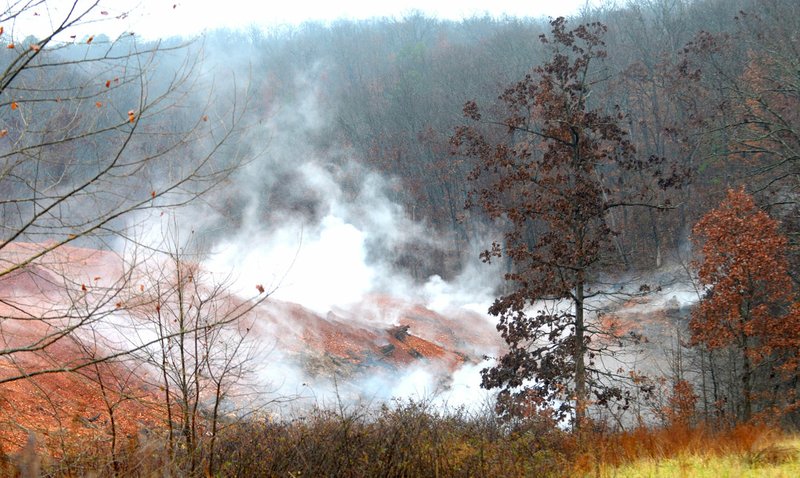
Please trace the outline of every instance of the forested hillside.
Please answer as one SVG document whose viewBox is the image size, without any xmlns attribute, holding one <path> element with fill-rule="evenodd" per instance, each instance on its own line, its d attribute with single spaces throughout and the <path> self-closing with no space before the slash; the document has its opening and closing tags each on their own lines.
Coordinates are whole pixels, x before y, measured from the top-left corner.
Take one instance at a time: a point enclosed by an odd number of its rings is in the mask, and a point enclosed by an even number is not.
<svg viewBox="0 0 800 478">
<path fill-rule="evenodd" d="M 520 191 L 502 185 L 503 169 L 541 160 L 528 128 L 541 124 L 543 112 L 532 105 L 539 99 L 531 92 L 525 105 L 510 97 L 532 86 L 516 82 L 543 74 L 534 70 L 552 58 L 553 47 L 539 39 L 551 31 L 549 21 L 479 18 L 457 23 L 416 16 L 404 18 L 305 26 L 288 31 L 211 34 L 206 43 L 210 50 L 234 43 L 253 50 L 254 79 L 266 112 L 289 107 L 325 118 L 313 129 L 312 146 L 355 201 L 364 169 L 352 170 L 352 159 L 389 180 L 390 199 L 401 205 L 407 218 L 424 223 L 437 242 L 409 236 L 388 252 L 377 245 L 373 252 L 420 281 L 435 273 L 449 279 L 480 252 L 504 236 L 494 259 L 512 276 L 498 293 L 543 279 L 541 267 L 513 276 L 525 264 L 511 249 L 513 240 L 529 251 L 550 232 L 550 225 L 514 196 L 532 190 L 530 176 L 516 178 Z M 567 22 L 566 31 L 583 23 L 601 22 L 599 51 L 581 88 L 586 89 L 585 110 L 613 116 L 625 145 L 626 164 L 605 164 L 592 174 L 602 175 L 603 201 L 627 193 L 622 205 L 602 214 L 609 231 L 601 263 L 587 271 L 586 282 L 608 281 L 619 283 L 636 276 L 636 287 L 657 288 L 657 271 L 672 267 L 695 272 L 703 260 L 706 231 L 691 228 L 740 187 L 777 223 L 774 233 L 788 240 L 785 246 L 770 252 L 752 251 L 736 257 L 772 255 L 769 260 L 788 260 L 787 277 L 795 277 L 797 117 L 797 8 L 793 2 L 657 1 L 588 12 Z M 797 377 L 775 372 L 793 370 L 794 327 L 764 322 L 761 333 L 750 329 L 740 337 L 712 344 L 684 330 L 685 370 L 673 370 L 672 381 L 692 376 L 705 414 L 735 421 L 751 415 L 741 394 L 760 396 L 758 409 L 769 414 L 792 411 Z M 285 182 L 279 189 L 266 188 L 264 222 L 275 221 L 276 209 L 287 208 L 314 221 L 326 213 L 311 196 L 288 202 Z M 779 322 L 795 299 L 785 296 L 781 299 L 746 299 L 747 308 L 770 307 L 772 319 Z M 742 385 L 741 363 L 732 350 L 758 356 L 752 385 Z M 765 356 L 758 351 L 773 327 L 790 340 Z M 496 144 L 512 148 L 531 140 L 529 156 L 501 157 Z M 762 226 L 719 224 L 723 235 L 749 234 Z M 468 149 L 457 131 L 466 125 L 485 142 Z M 530 301 L 563 294 L 541 289 L 525 291 L 517 300 Z M 702 277 L 695 284 L 700 295 L 717 284 Z M 739 329 L 727 314 L 713 327 Z M 740 298 L 714 307 L 745 308 Z M 513 123 L 514 115 L 526 114 L 525 127 Z M 736 264 L 717 265 L 716 274 L 723 274 Z M 694 326 L 710 319 L 692 315 Z M 480 120 L 468 107 L 480 106 Z M 608 148 L 608 138 L 601 139 L 598 149 Z M 758 388 L 744 393 L 741 386 Z"/>
<path fill-rule="evenodd" d="M 95 470 L 110 476 L 133 476 L 145 469 L 190 476 L 429 476 L 432 468 L 448 476 L 582 476 L 643 458 L 684 454 L 696 440 L 726 443 L 709 453 L 765 453 L 776 466 L 796 459 L 796 450 L 764 448 L 745 437 L 797 430 L 800 419 L 800 5 L 794 0 L 643 0 L 584 10 L 569 19 L 475 17 L 456 22 L 422 15 L 265 28 L 211 29 L 198 38 L 161 39 L 74 33 L 115 18 L 95 4 L 74 3 L 43 39 L 19 32 L 13 19 L 41 15 L 46 2 L 13 4 L 0 17 L 0 368 L 2 472 L 68 477 Z M 484 410 L 448 406 L 473 405 L 489 399 Z"/>
<path fill-rule="evenodd" d="M 275 109 L 294 107 L 298 114 L 322 114 L 324 120 L 314 131 L 314 148 L 333 164 L 354 158 L 397 182 L 392 195 L 414 219 L 425 220 L 451 241 L 443 251 L 411 252 L 403 258 L 410 269 L 421 267 L 418 278 L 432 271 L 451 275 L 459 269 L 457 258 L 489 228 L 476 211 L 463 211 L 469 190 L 476 187 L 466 181 L 476 161 L 454 153 L 450 140 L 456 127 L 466 122 L 462 112 L 465 102 L 473 101 L 501 115 L 500 93 L 547 59 L 548 52 L 538 37 L 551 29 L 547 21 L 479 18 L 457 23 L 416 16 L 407 18 L 335 23 L 329 26 L 310 24 L 284 31 L 211 32 L 204 42 L 209 56 L 222 51 L 235 64 L 250 63 L 258 110 L 268 116 Z M 789 215 L 785 192 L 790 176 L 790 142 L 773 136 L 793 133 L 790 123 L 794 23 L 791 2 L 638 2 L 628 7 L 588 12 L 569 21 L 571 26 L 595 20 L 609 27 L 603 38 L 608 55 L 602 63 L 603 81 L 594 87 L 589 105 L 610 111 L 618 105 L 624 116 L 623 123 L 640 159 L 663 158 L 665 167 L 692 173 L 690 181 L 667 197 L 676 207 L 667 213 L 622 218 L 621 236 L 627 268 L 652 268 L 687 243 L 692 223 L 723 198 L 726 189 L 749 181 L 764 207 L 779 207 L 782 217 Z M 306 204 L 304 213 L 314 215 L 313 207 Z"/>
</svg>

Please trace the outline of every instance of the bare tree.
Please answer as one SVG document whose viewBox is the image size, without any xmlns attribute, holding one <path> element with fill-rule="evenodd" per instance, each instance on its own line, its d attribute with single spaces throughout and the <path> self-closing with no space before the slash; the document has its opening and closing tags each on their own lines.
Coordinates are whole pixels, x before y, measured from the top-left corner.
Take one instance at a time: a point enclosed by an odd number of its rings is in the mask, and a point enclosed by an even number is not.
<svg viewBox="0 0 800 478">
<path fill-rule="evenodd" d="M 168 451 L 173 463 L 191 476 L 203 469 L 212 475 L 214 471 L 213 453 L 223 415 L 251 405 L 246 380 L 252 371 L 256 343 L 249 338 L 255 318 L 254 309 L 270 296 L 262 285 L 253 285 L 253 297 L 246 301 L 233 293 L 229 281 L 216 279 L 201 268 L 193 231 L 184 242 L 174 222 L 166 234 L 165 252 L 140 270 L 143 275 L 137 280 L 148 284 L 131 296 L 130 321 L 117 326 L 117 333 L 130 339 L 119 350 L 137 350 L 135 356 L 150 369 L 141 378 L 163 390 L 163 414 L 166 423 Z"/>
<path fill-rule="evenodd" d="M 78 41 L 78 34 L 107 15 L 95 1 L 76 1 L 53 8 L 45 0 L 10 2 L 0 14 L 0 27 L 5 26 L 0 57 L 0 253 L 0 357 L 18 364 L 16 372 L 0 376 L 0 384 L 42 374 L 78 370 L 130 351 L 35 364 L 26 358 L 44 353 L 68 337 L 119 312 L 131 272 L 146 256 L 125 254 L 112 277 L 78 277 L 73 266 L 75 260 L 92 261 L 91 255 L 76 246 L 109 249 L 132 239 L 131 229 L 148 214 L 191 202 L 228 178 L 243 159 L 235 147 L 246 108 L 232 100 L 224 113 L 210 107 L 215 92 L 197 73 L 199 50 L 190 44 L 142 43 L 130 33 L 112 41 L 90 36 Z M 9 27 L 33 16 L 47 16 L 53 30 L 43 39 L 18 39 Z M 196 91 L 210 91 L 202 101 L 197 100 Z M 20 282 L 29 286 L 20 292 Z"/>
</svg>

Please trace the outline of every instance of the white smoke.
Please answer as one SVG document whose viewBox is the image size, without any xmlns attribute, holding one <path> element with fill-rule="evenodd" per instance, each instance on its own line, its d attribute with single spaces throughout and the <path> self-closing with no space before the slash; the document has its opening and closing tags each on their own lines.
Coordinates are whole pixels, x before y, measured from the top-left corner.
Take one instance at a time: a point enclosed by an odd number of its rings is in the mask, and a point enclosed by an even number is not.
<svg viewBox="0 0 800 478">
<path fill-rule="evenodd" d="M 234 291 L 245 297 L 252 296 L 257 284 L 273 292 L 270 300 L 299 304 L 321 317 L 330 316 L 378 329 L 398 325 L 403 310 L 369 305 L 375 295 L 392 297 L 410 307 L 421 305 L 446 315 L 466 310 L 484 315 L 490 303 L 498 274 L 490 273 L 483 264 L 469 264 L 452 282 L 435 275 L 419 284 L 395 267 L 396 251 L 408 243 L 433 248 L 444 242 L 426 223 L 412 221 L 400 205 L 389 198 L 392 181 L 357 163 L 353 153 L 343 148 L 322 154 L 312 145 L 330 119 L 317 100 L 321 86 L 313 73 L 297 77 L 295 90 L 303 93 L 291 104 L 286 104 L 267 115 L 251 137 L 251 141 L 269 141 L 266 153 L 250 164 L 235 181 L 235 195 L 242 205 L 241 222 L 236 230 L 218 234 L 202 267 L 217 277 L 229 277 Z M 308 375 L 295 352 L 288 352 L 281 340 L 304 333 L 291 323 L 270 323 L 259 330 L 265 356 L 258 360 L 269 365 L 259 368 L 256 377 L 264 391 L 276 397 L 292 397 L 291 406 L 364 400 L 385 401 L 395 398 L 433 399 L 448 406 L 483 405 L 490 393 L 480 389 L 480 364 L 467 362 L 452 369 L 424 360 L 408 368 L 369 367 L 369 376 Z M 212 227 L 230 212 L 205 208 L 190 211 L 179 221 L 199 230 Z M 483 330 L 480 343 L 461 345 L 475 358 L 496 353 L 495 341 L 484 338 L 495 331 L 488 317 L 479 324 Z M 231 196 L 227 191 L 209 203 L 222 203 Z"/>
</svg>

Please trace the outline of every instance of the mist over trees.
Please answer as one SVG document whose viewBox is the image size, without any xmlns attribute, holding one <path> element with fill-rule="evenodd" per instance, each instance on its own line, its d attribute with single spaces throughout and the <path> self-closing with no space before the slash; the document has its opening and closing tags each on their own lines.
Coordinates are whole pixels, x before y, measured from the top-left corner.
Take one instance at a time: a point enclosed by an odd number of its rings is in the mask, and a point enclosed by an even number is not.
<svg viewBox="0 0 800 478">
<path fill-rule="evenodd" d="M 11 360 L 29 353 L 44 352 L 49 346 L 110 318 L 123 305 L 125 289 L 131 287 L 131 271 L 154 252 L 140 243 L 141 225 L 147 214 L 179 207 L 195 200 L 231 176 L 241 160 L 227 146 L 239 133 L 243 111 L 232 105 L 226 118 L 208 117 L 220 111 L 189 98 L 189 92 L 201 85 L 195 51 L 180 43 L 140 45 L 132 35 L 125 35 L 113 41 L 92 36 L 82 41 L 66 42 L 54 39 L 91 20 L 96 5 L 77 4 L 67 11 L 47 38 L 28 37 L 18 43 L 11 37 L 2 38 L 4 71 L 0 77 L 0 91 L 3 95 L 0 158 L 0 219 L 0 279 L 30 279 L 39 290 L 53 289 L 52 300 L 35 303 L 11 288 L 2 301 L 7 310 L 4 322 L 6 342 L 0 352 Z M 91 280 L 69 274 L 70 257 L 64 245 L 114 249 L 114 243 L 126 243 L 119 250 L 122 270 Z M 37 375 L 82 368 L 93 362 L 77 362 L 24 370 L 1 379 L 4 383 Z M 19 341 L 13 330 L 43 326 L 45 335 Z M 38 3 L 9 6 L 5 13 L 8 17 L 29 14 Z M 169 72 L 160 70 L 168 62 Z"/>
<path fill-rule="evenodd" d="M 48 391 L 37 379 L 58 376 L 83 385 L 102 397 L 103 409 L 84 421 L 90 423 L 105 415 L 111 442 L 97 451 L 115 475 L 119 473 L 121 422 L 130 422 L 128 403 L 143 410 L 147 392 L 139 384 L 147 373 L 129 361 L 135 354 L 163 347 L 164 388 L 182 386 L 183 421 L 179 419 L 184 449 L 194 450 L 200 389 L 212 390 L 214 415 L 227 395 L 231 375 L 243 373 L 230 355 L 242 350 L 243 335 L 221 330 L 239 327 L 253 307 L 268 296 L 261 285 L 254 301 L 240 299 L 237 307 L 217 307 L 225 288 L 200 291 L 199 284 L 189 292 L 183 272 L 183 249 L 171 255 L 177 275 L 165 272 L 148 280 L 165 296 L 147 299 L 141 269 L 164 259 L 171 237 L 143 237 L 148 217 L 172 217 L 174 211 L 199 199 L 231 177 L 248 159 L 233 146 L 244 129 L 245 103 L 236 101 L 235 86 L 227 87 L 229 101 L 218 103 L 201 73 L 197 48 L 183 42 L 141 43 L 130 33 L 113 40 L 97 34 L 78 40 L 73 32 L 108 15 L 94 2 L 74 2 L 69 9 L 45 11 L 53 29 L 45 38 L 17 38 L 12 29 L 14 19 L 42 15 L 43 1 L 9 3 L 0 15 L 0 42 L 2 46 L 0 82 L 0 270 L 0 356 L 4 364 L 0 382 L 7 386 L 38 387 L 58 418 L 62 413 L 58 388 Z M 181 296 L 178 327 L 164 325 L 154 337 L 135 326 L 137 310 L 170 310 L 174 294 Z M 181 374 L 169 376 L 167 362 L 175 348 L 180 349 Z M 35 447 L 35 428 L 19 422 L 11 424 L 29 433 L 29 442 Z M 20 472 L 26 476 L 38 476 L 34 460 Z M 94 275 L 89 277 L 75 269 L 93 263 Z M 197 454 L 193 450 L 188 461 L 193 471 Z M 124 316 L 134 319 L 127 325 L 117 320 Z M 170 391 L 164 408 L 172 411 Z M 103 253 L 112 258 L 101 267 Z M 8 399 L 3 409 L 14 409 Z M 208 97 L 193 94 L 204 89 Z"/>
<path fill-rule="evenodd" d="M 508 348 L 483 370 L 483 387 L 500 390 L 489 433 L 502 434 L 523 422 L 553 431 L 568 421 L 577 431 L 609 415 L 615 427 L 660 420 L 665 424 L 722 426 L 761 420 L 796 428 L 800 419 L 799 199 L 800 112 L 800 5 L 794 0 L 647 0 L 588 10 L 568 19 L 474 18 L 451 22 L 422 15 L 265 29 L 211 30 L 198 39 L 141 40 L 134 35 L 66 37 L 71 28 L 97 20 L 97 4 L 66 13 L 47 38 L 0 36 L 0 281 L 28 286 L 0 288 L 0 357 L 10 365 L 0 385 L 58 373 L 77 373 L 100 388 L 114 434 L 107 452 L 113 474 L 123 474 L 124 449 L 117 439 L 118 409 L 140 392 L 128 389 L 130 375 L 162 392 L 163 402 L 150 407 L 164 412 L 170 461 L 195 476 L 230 464 L 239 435 L 222 442 L 224 409 L 251 368 L 251 315 L 272 290 L 254 282 L 243 300 L 226 281 L 199 281 L 204 254 L 187 255 L 177 236 L 211 246 L 239 234 L 252 235 L 252 249 L 262 247 L 255 233 L 288 223 L 318 227 L 338 208 L 348 207 L 348 219 L 379 232 L 364 237 L 365 258 L 405 284 L 464 277 L 496 286 L 490 312 Z M 693 304 L 665 305 L 676 337 L 672 344 L 657 344 L 668 358 L 665 367 L 640 372 L 630 350 L 655 346 L 635 330 L 620 328 L 603 314 L 670 291 L 677 274 L 694 286 Z M 142 336 L 122 346 L 86 347 L 85 337 L 97 335 L 124 312 L 137 320 Z M 90 249 L 116 254 L 120 266 L 105 277 L 75 277 L 68 266 Z M 68 363 L 57 362 L 49 350 L 67 343 L 81 354 Z M 122 373 L 117 366 L 134 357 L 159 373 Z M 9 6 L 4 18 L 30 13 L 40 1 Z M 477 258 L 496 265 L 499 275 L 485 278 L 473 265 Z M 241 429 L 272 438 L 274 430 L 249 423 Z M 170 228 L 158 232 L 151 225 L 177 218 Z M 413 406 L 397 416 L 419 418 Z M 41 293 L 51 302 L 30 302 Z"/>
<path fill-rule="evenodd" d="M 662 0 L 586 12 L 570 21 L 570 27 L 597 20 L 608 28 L 603 37 L 607 56 L 595 72 L 588 102 L 595 111 L 618 119 L 635 165 L 603 167 L 598 173 L 617 184 L 605 191 L 633 190 L 648 191 L 646 203 L 661 206 L 607 210 L 600 215 L 609 227 L 614 266 L 604 270 L 621 275 L 656 271 L 693 260 L 691 227 L 714 205 L 722 201 L 730 188 L 744 186 L 777 222 L 790 241 L 789 259 L 794 264 L 798 209 L 794 189 L 797 144 L 796 97 L 797 6 L 791 1 L 729 2 Z M 234 36 L 254 51 L 256 73 L 267 109 L 298 99 L 305 81 L 313 80 L 315 100 L 329 120 L 315 132 L 315 147 L 322 151 L 346 151 L 345 155 L 329 155 L 333 168 L 354 159 L 394 180 L 392 196 L 412 219 L 422 221 L 444 239 L 436 249 L 411 242 L 394 251 L 394 264 L 419 280 L 435 272 L 447 278 L 457 274 L 467 258 L 473 257 L 501 234 L 508 234 L 496 248 L 512 279 L 526 285 L 545 279 L 536 268 L 523 270 L 519 255 L 534 253 L 547 230 L 540 221 L 515 221 L 512 211 L 515 194 L 479 177 L 476 185 L 465 181 L 473 170 L 505 168 L 522 173 L 519 165 L 474 143 L 467 155 L 452 146 L 453 132 L 463 123 L 463 103 L 479 104 L 483 117 L 500 121 L 512 95 L 507 88 L 532 73 L 531 85 L 539 80 L 535 68 L 548 60 L 549 53 L 538 37 L 551 29 L 546 20 L 475 18 L 458 23 L 412 15 L 404 18 L 335 23 L 328 26 L 309 24 L 287 31 L 210 34 Z M 735 385 L 743 371 L 735 364 L 720 364 L 719 351 L 704 351 L 712 356 L 696 358 L 703 385 L 696 384 L 703 410 L 735 420 L 743 415 L 739 405 L 743 392 Z M 498 195 L 485 213 L 475 208 L 464 210 L 472 189 Z M 512 131 L 481 129 L 488 142 L 511 147 L 518 139 Z M 295 202 L 302 214 L 318 215 L 312 204 Z M 345 175 L 341 180 L 357 194 L 358 178 Z M 524 177 L 518 176 L 521 192 L 526 190 Z M 726 378 L 729 367 L 734 367 L 732 383 Z M 531 300 L 550 296 L 543 293 L 530 296 Z M 513 240 L 523 245 L 515 254 Z M 543 146 L 531 144 L 531 152 Z"/>
<path fill-rule="evenodd" d="M 426 221 L 449 238 L 451 246 L 430 255 L 418 273 L 421 279 L 433 270 L 451 275 L 458 270 L 462 253 L 491 226 L 463 210 L 469 187 L 463 180 L 476 165 L 467 158 L 451 155 L 449 140 L 455 127 L 462 123 L 462 105 L 467 101 L 499 108 L 498 94 L 547 58 L 538 36 L 549 31 L 548 21 L 478 18 L 453 23 L 415 15 L 406 18 L 334 23 L 328 27 L 312 23 L 286 31 L 212 32 L 205 41 L 209 53 L 219 45 L 236 44 L 252 64 L 259 105 L 265 113 L 311 94 L 328 121 L 315 132 L 316 148 L 346 155 L 331 155 L 333 162 L 354 158 L 400 182 L 392 196 L 415 218 Z M 664 158 L 679 172 L 695 172 L 689 185 L 663 195 L 676 205 L 676 213 L 624 214 L 618 241 L 626 247 L 632 267 L 658 266 L 668 253 L 687 243 L 690 228 L 703 212 L 706 199 L 721 200 L 726 187 L 759 171 L 774 170 L 778 167 L 741 164 L 747 155 L 779 162 L 777 141 L 758 152 L 733 147 L 729 140 L 755 128 L 756 119 L 743 120 L 744 108 L 752 109 L 747 114 L 780 114 L 767 106 L 755 111 L 753 101 L 779 103 L 778 95 L 792 96 L 790 91 L 780 90 L 754 97 L 749 104 L 742 84 L 754 89 L 742 72 L 752 72 L 756 65 L 751 57 L 771 51 L 753 44 L 768 41 L 755 22 L 769 24 L 772 31 L 778 29 L 767 16 L 794 9 L 790 2 L 745 3 L 664 1 L 638 3 L 625 8 L 585 13 L 609 27 L 605 39 L 609 55 L 604 67 L 609 81 L 595 90 L 593 100 L 601 109 L 618 105 L 625 115 L 626 129 L 640 156 Z M 782 15 L 780 21 L 789 38 L 791 15 Z M 422 260 L 415 254 L 404 254 L 398 261 Z M 720 124 L 720 120 L 735 121 L 734 109 L 741 119 L 737 124 Z M 776 68 L 783 68 L 780 57 L 768 61 Z M 316 86 L 312 92 L 303 89 L 307 81 Z M 700 23 L 701 18 L 714 18 L 710 24 Z M 775 172 L 764 181 L 776 179 L 781 173 Z M 711 55 L 719 56 L 721 61 L 710 61 Z M 774 123 L 760 122 L 762 129 Z M 752 13 L 739 16 L 739 9 Z"/>
</svg>

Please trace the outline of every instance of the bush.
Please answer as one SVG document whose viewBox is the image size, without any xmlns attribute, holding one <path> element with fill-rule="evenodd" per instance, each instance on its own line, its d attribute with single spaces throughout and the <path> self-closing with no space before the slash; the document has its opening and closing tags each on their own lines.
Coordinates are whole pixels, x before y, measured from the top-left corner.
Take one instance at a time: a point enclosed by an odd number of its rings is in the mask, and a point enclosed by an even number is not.
<svg viewBox="0 0 800 478">
<path fill-rule="evenodd" d="M 355 407 L 333 411 L 316 409 L 308 415 L 284 422 L 242 423 L 228 429 L 222 438 L 216 458 L 223 476 L 341 476 L 345 477 L 396 476 L 410 477 L 435 476 L 461 477 L 528 476 L 561 476 L 568 460 L 562 447 L 569 443 L 566 434 L 554 428 L 548 430 L 506 429 L 490 415 L 471 414 L 461 410 L 440 411 L 423 402 L 408 401 L 385 405 L 375 409 Z"/>
</svg>

